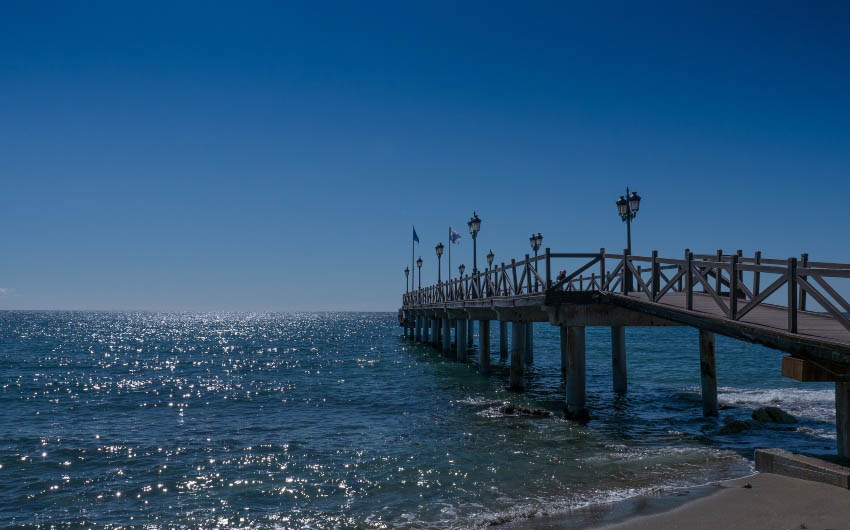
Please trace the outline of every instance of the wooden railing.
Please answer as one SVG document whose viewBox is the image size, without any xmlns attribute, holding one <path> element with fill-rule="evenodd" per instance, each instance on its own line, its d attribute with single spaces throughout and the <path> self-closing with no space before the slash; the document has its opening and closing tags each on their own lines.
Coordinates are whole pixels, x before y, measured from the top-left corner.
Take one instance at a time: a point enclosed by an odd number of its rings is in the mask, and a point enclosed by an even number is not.
<svg viewBox="0 0 850 530">
<path fill-rule="evenodd" d="M 606 253 L 604 248 L 597 253 L 553 253 L 547 248 L 544 254 L 509 263 L 405 294 L 402 302 L 406 308 L 461 301 L 543 295 L 548 291 L 597 291 L 629 295 L 639 293 L 652 303 L 674 303 L 694 312 L 694 293 L 706 295 L 727 319 L 740 321 L 758 306 L 782 307 L 787 313 L 787 331 L 797 333 L 799 312 L 807 312 L 807 302 L 810 297 L 823 311 L 815 311 L 822 316 L 828 316 L 850 332 L 850 304 L 828 281 L 832 279 L 850 278 L 850 264 L 809 261 L 807 253 L 799 258 L 777 259 L 763 258 L 758 251 L 751 257 L 745 257 L 740 250 L 734 254 L 695 254 L 686 249 L 683 258 L 661 258 L 655 250 L 650 256 Z M 569 271 L 565 268 L 553 281 L 552 273 L 557 267 L 557 260 L 578 260 L 582 263 Z M 767 299 L 784 288 L 786 293 L 785 303 L 768 303 Z M 675 303 L 672 299 L 673 295 L 680 297 Z"/>
</svg>

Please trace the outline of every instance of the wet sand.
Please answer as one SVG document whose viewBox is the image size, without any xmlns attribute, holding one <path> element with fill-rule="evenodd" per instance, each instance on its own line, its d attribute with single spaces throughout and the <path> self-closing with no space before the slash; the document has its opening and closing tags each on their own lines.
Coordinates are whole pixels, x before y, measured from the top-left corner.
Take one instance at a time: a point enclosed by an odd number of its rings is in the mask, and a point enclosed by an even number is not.
<svg viewBox="0 0 850 530">
<path fill-rule="evenodd" d="M 620 503 L 586 508 L 565 514 L 533 518 L 506 524 L 502 528 L 529 529 L 569 529 L 602 528 L 606 530 L 664 530 L 668 529 L 719 530 L 727 529 L 792 530 L 850 530 L 850 491 L 829 485 L 772 474 L 763 473 L 717 484 L 654 495 L 636 497 Z"/>
</svg>

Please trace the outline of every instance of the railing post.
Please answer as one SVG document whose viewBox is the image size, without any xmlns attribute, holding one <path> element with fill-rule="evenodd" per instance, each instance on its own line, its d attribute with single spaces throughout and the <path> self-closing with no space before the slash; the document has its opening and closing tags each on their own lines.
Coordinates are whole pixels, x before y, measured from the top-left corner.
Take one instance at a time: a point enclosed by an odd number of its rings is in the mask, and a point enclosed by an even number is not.
<svg viewBox="0 0 850 530">
<path fill-rule="evenodd" d="M 743 250 L 738 248 L 737 253 L 737 259 L 739 264 L 744 262 L 743 261 Z M 739 283 L 743 283 L 743 270 L 739 270 L 738 275 L 739 273 Z"/>
<path fill-rule="evenodd" d="M 788 259 L 788 331 L 795 333 L 797 332 L 797 283 L 796 276 L 797 262 L 796 258 L 792 257 Z"/>
<path fill-rule="evenodd" d="M 760 291 L 760 271 L 756 270 L 753 277 L 753 297 L 758 296 Z M 761 265 L 761 251 L 756 251 L 754 255 L 754 261 L 755 265 Z"/>
<path fill-rule="evenodd" d="M 605 265 L 605 247 L 600 248 L 600 281 L 602 282 L 599 287 L 599 291 L 605 289 L 606 285 Z"/>
<path fill-rule="evenodd" d="M 551 277 L 550 248 L 547 247 L 545 250 L 545 260 L 546 278 L 545 276 L 546 282 L 546 291 L 550 290 L 552 285 Z"/>
<path fill-rule="evenodd" d="M 521 290 L 517 283 L 516 260 L 512 258 L 511 263 L 512 268 L 513 284 L 514 291 L 513 295 L 521 294 L 520 293 Z"/>
<path fill-rule="evenodd" d="M 799 289 L 799 308 L 802 312 L 806 310 L 806 300 L 807 294 L 805 290 L 804 291 L 801 285 Z M 801 256 L 801 261 L 800 263 L 803 268 L 808 267 L 808 254 L 804 252 Z M 807 276 L 801 276 L 802 280 L 807 280 Z"/>
<path fill-rule="evenodd" d="M 652 282 L 651 291 L 652 301 L 657 301 L 659 291 L 660 275 L 660 271 L 658 261 L 658 253 L 657 249 L 652 251 L 651 260 L 652 258 L 651 267 Z"/>
<path fill-rule="evenodd" d="M 637 274 L 639 281 L 636 282 L 636 286 L 635 287 L 637 292 L 641 292 L 643 291 L 641 283 L 642 277 L 642 267 L 641 265 L 637 265 L 636 270 L 637 268 Z"/>
<path fill-rule="evenodd" d="M 721 296 L 722 289 L 721 274 L 721 267 L 717 265 L 716 270 L 716 292 L 718 296 Z M 723 260 L 722 255 L 722 250 L 718 248 L 717 252 L 716 261 L 721 264 Z"/>
<path fill-rule="evenodd" d="M 738 257 L 737 255 L 731 256 L 730 273 L 730 293 L 729 318 L 732 320 L 736 320 L 737 314 L 738 283 L 739 282 Z"/>
<path fill-rule="evenodd" d="M 503 288 L 503 296 L 507 296 L 507 282 L 503 280 L 502 284 Z M 505 273 L 506 275 L 505 268 L 506 267 L 504 262 L 501 262 L 501 271 L 504 277 Z"/>
<path fill-rule="evenodd" d="M 530 260 L 529 254 L 525 254 L 526 265 L 527 287 L 527 293 L 530 294 L 532 293 L 532 282 L 531 278 L 532 274 L 531 270 L 532 268 Z"/>
<path fill-rule="evenodd" d="M 686 306 L 689 311 L 693 310 L 693 254 L 689 249 L 685 249 L 685 266 L 686 270 L 685 272 Z"/>
<path fill-rule="evenodd" d="M 629 285 L 631 278 L 630 271 L 628 266 L 629 264 L 628 249 L 623 249 L 623 260 L 622 283 L 622 293 L 628 296 L 629 292 Z"/>
</svg>

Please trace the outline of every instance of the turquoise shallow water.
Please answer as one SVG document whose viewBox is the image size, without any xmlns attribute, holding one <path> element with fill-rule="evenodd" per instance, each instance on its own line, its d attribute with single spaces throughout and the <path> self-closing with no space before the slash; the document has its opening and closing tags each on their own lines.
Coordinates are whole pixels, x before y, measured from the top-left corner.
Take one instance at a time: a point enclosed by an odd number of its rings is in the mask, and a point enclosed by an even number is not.
<svg viewBox="0 0 850 530">
<path fill-rule="evenodd" d="M 588 404 L 594 418 L 586 427 L 561 419 L 565 383 L 560 376 L 557 328 L 535 325 L 535 364 L 526 373 L 526 394 L 506 392 L 506 362 L 492 355 L 493 374 L 480 376 L 473 362 L 461 366 L 430 349 L 401 340 L 395 313 L 209 314 L 1 312 L 0 327 L 0 527 L 289 528 L 465 528 L 623 498 L 660 487 L 698 484 L 748 473 L 753 448 L 770 446 L 814 453 L 834 453 L 835 435 L 832 386 L 799 383 L 779 377 L 779 352 L 718 337 L 717 359 L 722 417 L 748 418 L 754 406 L 774 403 L 800 417 L 800 423 L 723 436 L 716 433 L 721 422 L 700 417 L 697 331 L 683 328 L 628 328 L 629 396 L 620 399 L 611 392 L 610 337 L 607 328 L 587 328 Z M 507 401 L 552 410 L 550 418 L 505 417 L 498 409 Z"/>
</svg>

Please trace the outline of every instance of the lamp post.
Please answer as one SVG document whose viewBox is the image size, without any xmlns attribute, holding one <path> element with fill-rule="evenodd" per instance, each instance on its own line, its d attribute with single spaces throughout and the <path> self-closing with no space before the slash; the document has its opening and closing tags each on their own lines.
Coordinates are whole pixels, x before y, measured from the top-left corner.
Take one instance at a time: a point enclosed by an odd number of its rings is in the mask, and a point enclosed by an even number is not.
<svg viewBox="0 0 850 530">
<path fill-rule="evenodd" d="M 475 211 L 472 218 L 468 222 L 469 231 L 473 239 L 474 250 L 473 257 L 473 274 L 477 273 L 477 233 L 480 231 L 481 220 Z"/>
<path fill-rule="evenodd" d="M 465 269 L 465 265 L 464 264 L 461 264 L 457 267 L 462 279 L 462 277 Z"/>
<path fill-rule="evenodd" d="M 441 257 L 445 246 L 441 242 L 436 245 L 435 249 L 438 260 L 438 283 L 441 283 Z"/>
<path fill-rule="evenodd" d="M 634 219 L 639 209 L 641 197 L 635 192 L 630 192 L 629 188 L 627 187 L 625 196 L 621 196 L 616 202 L 618 211 L 622 221 L 627 224 L 627 254 L 631 255 L 631 231 L 630 227 L 632 218 Z M 626 271 L 627 280 L 626 284 L 628 289 L 632 290 L 632 279 L 630 271 L 626 267 Z"/>
<path fill-rule="evenodd" d="M 417 259 L 416 264 L 419 270 L 417 271 L 419 272 L 418 277 L 418 287 L 421 291 L 421 269 L 423 262 L 421 256 Z"/>
<path fill-rule="evenodd" d="M 409 272 L 410 272 L 408 267 L 405 267 L 404 271 L 406 279 L 406 293 L 410 292 L 409 291 L 409 282 L 408 280 L 409 276 Z"/>
<path fill-rule="evenodd" d="M 535 257 L 534 270 L 537 271 L 537 262 L 538 252 L 541 247 L 543 238 L 542 234 L 538 233 L 537 235 L 532 234 L 529 239 L 532 250 L 533 249 Z M 535 293 L 538 289 L 538 281 L 535 276 Z"/>
<path fill-rule="evenodd" d="M 494 254 L 491 248 L 490 250 L 486 257 L 487 259 L 489 270 L 492 271 L 494 258 Z M 488 292 L 490 292 L 489 283 L 488 285 Z M 488 279 L 489 277 L 489 271 L 488 273 Z"/>
</svg>

